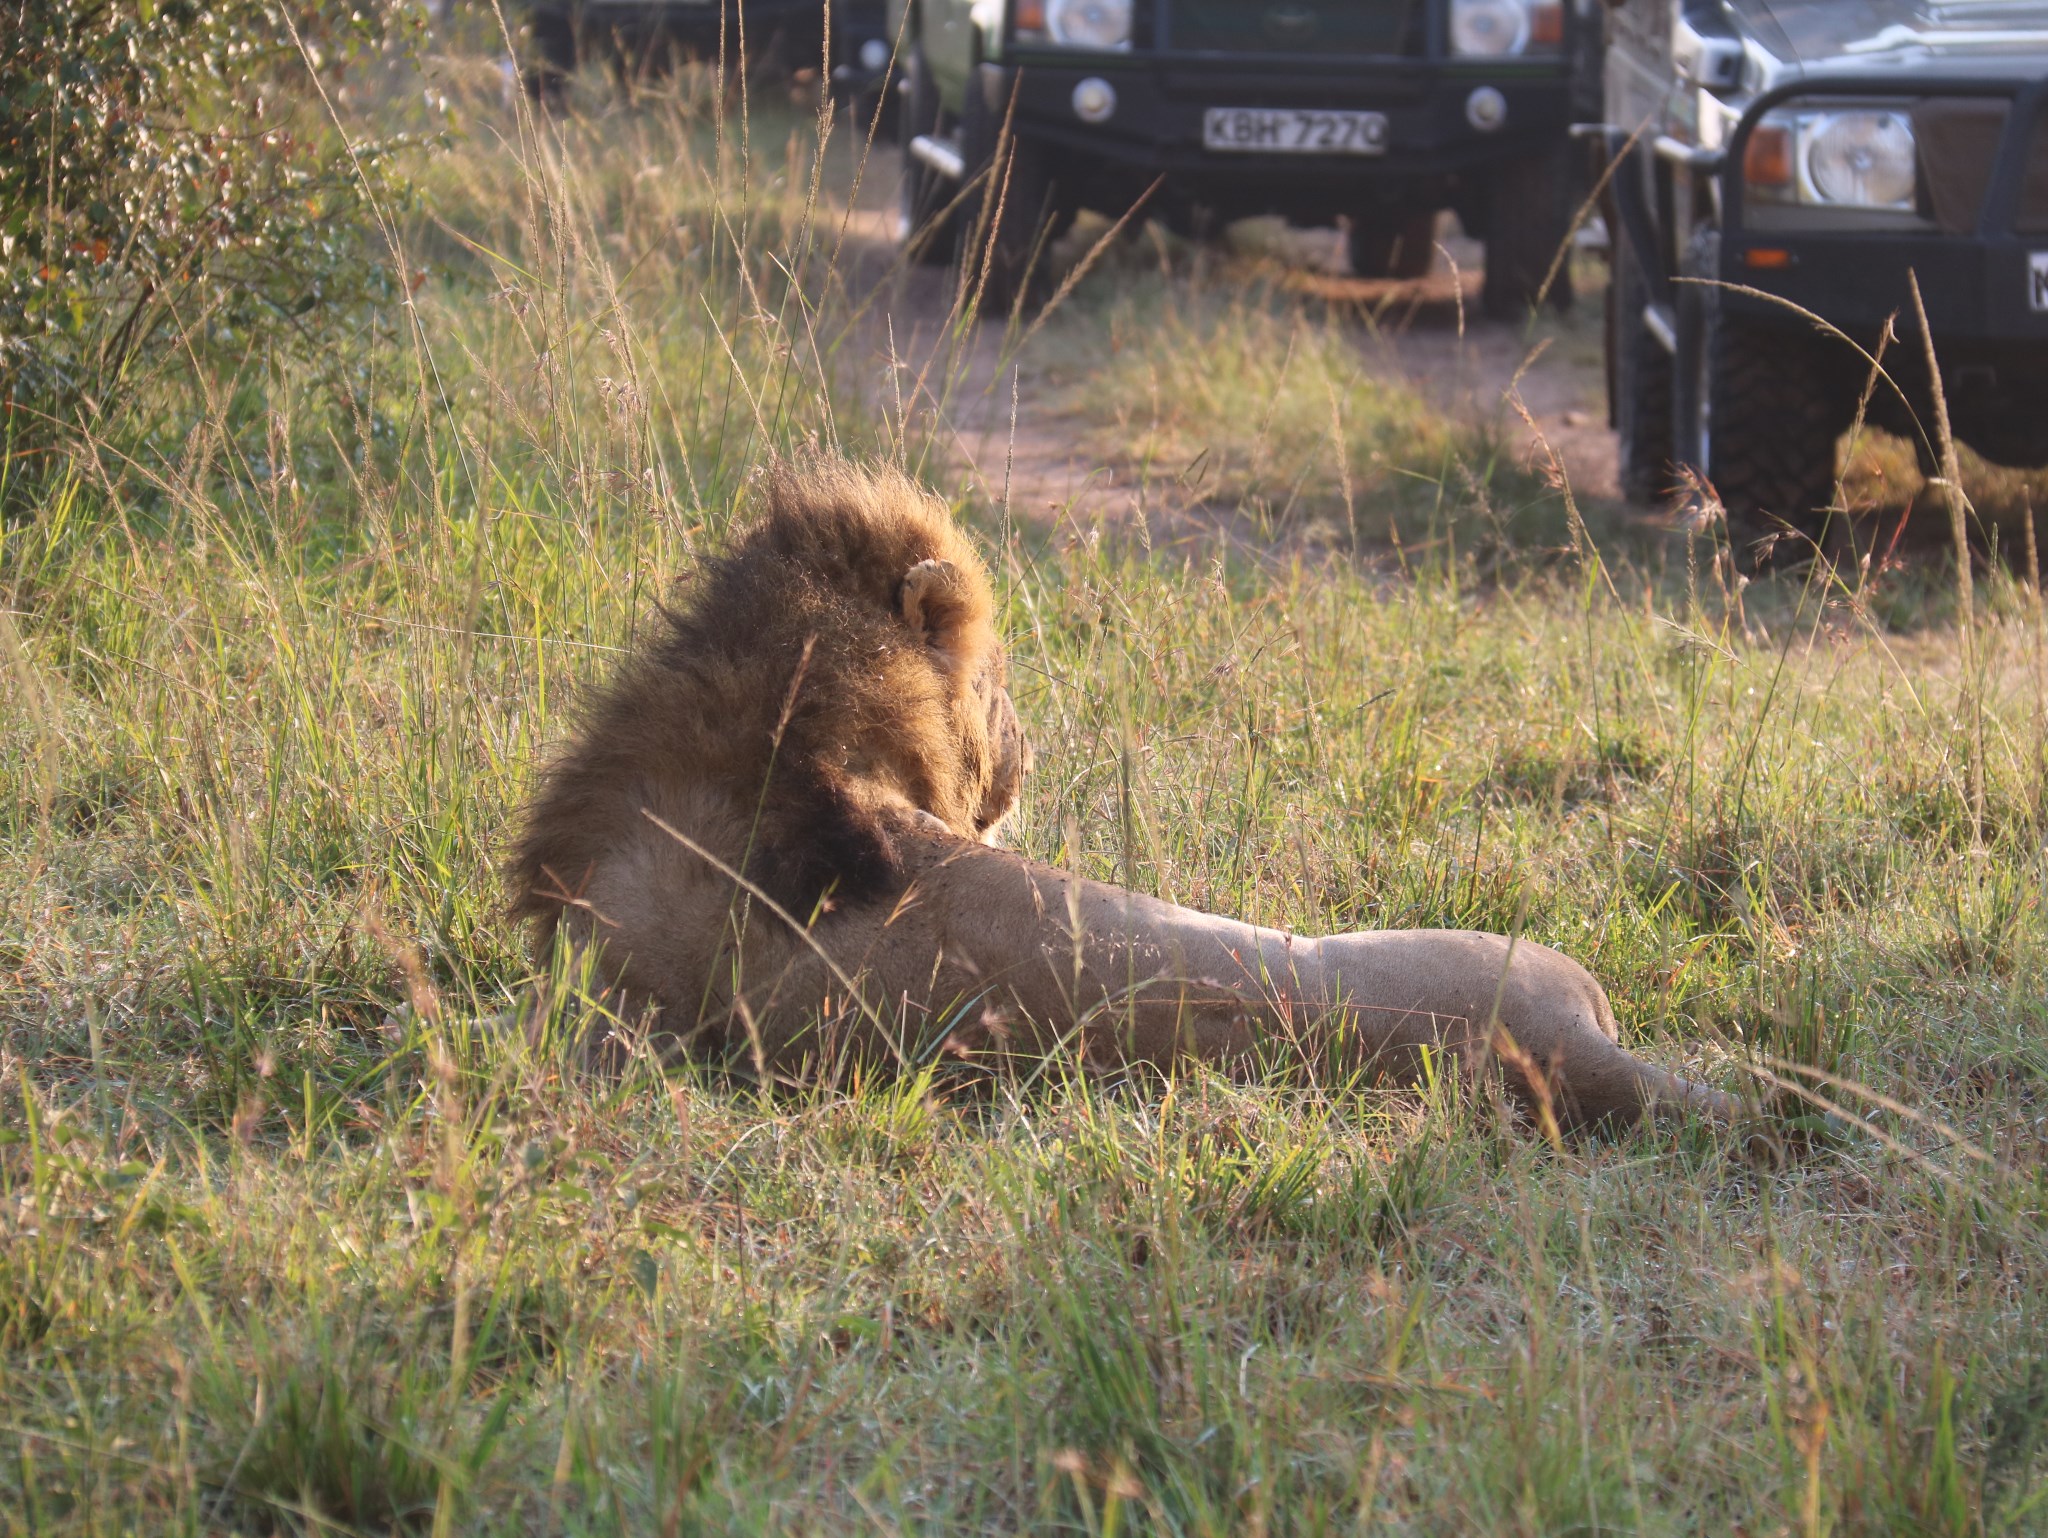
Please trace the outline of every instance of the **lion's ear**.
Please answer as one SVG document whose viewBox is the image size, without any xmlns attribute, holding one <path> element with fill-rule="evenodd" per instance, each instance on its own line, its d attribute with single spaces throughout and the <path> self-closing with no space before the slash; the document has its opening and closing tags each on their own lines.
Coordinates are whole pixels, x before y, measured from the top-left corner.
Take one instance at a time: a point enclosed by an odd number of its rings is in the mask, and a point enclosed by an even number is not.
<svg viewBox="0 0 2048 1538">
<path fill-rule="evenodd" d="M 902 579 L 899 602 L 904 621 L 953 664 L 965 662 L 977 625 L 986 623 L 978 593 L 966 575 L 950 561 L 926 559 L 911 568 Z"/>
</svg>

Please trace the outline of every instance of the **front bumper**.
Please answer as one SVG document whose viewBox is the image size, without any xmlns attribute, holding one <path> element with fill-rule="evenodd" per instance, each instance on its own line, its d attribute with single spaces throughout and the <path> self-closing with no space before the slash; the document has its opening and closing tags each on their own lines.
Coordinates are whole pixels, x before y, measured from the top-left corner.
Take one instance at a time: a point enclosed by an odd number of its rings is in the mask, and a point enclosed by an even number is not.
<svg viewBox="0 0 2048 1538">
<path fill-rule="evenodd" d="M 1730 286 L 1720 300 L 1725 308 L 1799 327 L 1811 327 L 1802 309 L 1861 339 L 1872 338 L 1888 317 L 1897 317 L 1901 335 L 1914 333 L 1912 286 L 1916 279 L 1936 345 L 1983 341 L 2048 343 L 2048 237 L 2007 237 L 1982 241 L 1949 237 L 1800 236 L 1773 232 L 1723 237 L 1719 280 Z"/>
<path fill-rule="evenodd" d="M 1424 60 L 1278 68 L 1161 58 L 1099 57 L 1080 62 L 1064 55 L 1021 54 L 1002 65 L 982 65 L 977 85 L 996 103 L 1014 81 L 1018 131 L 1065 151 L 1112 179 L 1143 186 L 1161 174 L 1181 193 L 1235 192 L 1237 201 L 1267 189 L 1287 202 L 1316 192 L 1348 189 L 1404 180 L 1459 178 L 1519 158 L 1567 133 L 1571 117 L 1567 74 L 1562 63 L 1506 69 L 1443 64 Z M 1375 111 L 1388 120 L 1384 152 L 1376 155 L 1305 155 L 1216 151 L 1203 146 L 1204 112 L 1213 107 Z M 1090 77 L 1107 80 L 1118 94 L 1115 113 L 1100 125 L 1081 122 L 1072 106 L 1074 87 Z M 1482 86 L 1498 90 L 1507 107 L 1501 127 L 1488 133 L 1473 128 L 1465 115 L 1469 96 Z"/>
</svg>

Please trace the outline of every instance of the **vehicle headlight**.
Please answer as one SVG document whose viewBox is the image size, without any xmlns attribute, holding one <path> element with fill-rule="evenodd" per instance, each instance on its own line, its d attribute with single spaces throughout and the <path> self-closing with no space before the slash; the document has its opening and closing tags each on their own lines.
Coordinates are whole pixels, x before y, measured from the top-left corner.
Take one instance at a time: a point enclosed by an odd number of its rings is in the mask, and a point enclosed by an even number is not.
<svg viewBox="0 0 2048 1538">
<path fill-rule="evenodd" d="M 1132 0 L 1031 0 L 1018 6 L 1017 25 L 1020 34 L 1067 47 L 1111 51 L 1128 50 L 1131 40 Z"/>
<path fill-rule="evenodd" d="M 1913 208 L 1916 183 L 1916 146 L 1911 126 L 1902 112 L 1858 110 L 1815 116 L 1802 125 L 1804 180 L 1817 202 L 1875 208 Z"/>
<path fill-rule="evenodd" d="M 1913 212 L 1917 193 L 1917 145 L 1906 109 L 1855 108 L 1768 113 L 1752 132 L 1744 156 L 1744 178 L 1752 196 L 1761 201 L 1833 207 Z"/>
<path fill-rule="evenodd" d="M 1555 0 L 1452 0 L 1450 15 L 1450 40 L 1453 53 L 1461 56 L 1490 57 L 1557 51 L 1563 40 L 1563 5 Z"/>
</svg>

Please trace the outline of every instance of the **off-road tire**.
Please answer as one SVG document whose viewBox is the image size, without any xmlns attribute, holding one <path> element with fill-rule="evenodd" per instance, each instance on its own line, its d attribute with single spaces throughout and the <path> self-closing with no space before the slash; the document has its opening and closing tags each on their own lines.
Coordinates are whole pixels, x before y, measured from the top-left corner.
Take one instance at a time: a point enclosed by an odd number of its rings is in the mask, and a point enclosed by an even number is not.
<svg viewBox="0 0 2048 1538">
<path fill-rule="evenodd" d="M 1052 156 L 1046 146 L 1011 127 L 1011 139 L 1001 142 L 1007 103 L 987 100 L 978 80 L 971 77 L 963 106 L 960 141 L 967 179 L 974 189 L 964 202 L 958 223 L 960 264 L 969 297 L 979 292 L 979 314 L 1001 319 L 1045 288 L 1050 243 L 1062 231 L 1052 174 Z"/>
<path fill-rule="evenodd" d="M 1436 213 L 1432 212 L 1411 214 L 1399 220 L 1354 218 L 1347 233 L 1347 250 L 1353 275 L 1362 278 L 1418 279 L 1427 275 L 1435 259 Z"/>
<path fill-rule="evenodd" d="M 948 211 L 960 188 L 913 157 L 909 150 L 912 140 L 920 134 L 943 135 L 950 125 L 921 49 L 914 41 L 906 50 L 902 63 L 901 100 L 897 119 L 898 141 L 902 151 L 901 185 L 899 191 L 898 236 L 916 265 L 943 266 L 954 260 L 958 236 L 959 208 Z"/>
<path fill-rule="evenodd" d="M 1673 486 L 1672 357 L 1641 321 L 1651 295 L 1648 276 L 1617 216 L 1612 221 L 1612 270 L 1607 295 L 1607 355 L 1610 422 L 1617 434 L 1619 486 L 1625 498 L 1645 504 L 1659 502 Z"/>
<path fill-rule="evenodd" d="M 1496 320 L 1522 321 L 1541 295 L 1552 309 L 1561 313 L 1569 309 L 1573 299 L 1568 258 L 1558 264 L 1557 276 L 1545 294 L 1542 285 L 1571 231 L 1571 147 L 1567 142 L 1532 156 L 1497 166 L 1487 188 L 1483 313 Z"/>
<path fill-rule="evenodd" d="M 905 61 L 901 58 L 892 61 L 880 81 L 863 90 L 843 93 L 841 106 L 857 144 L 864 144 L 872 126 L 876 146 L 900 142 L 902 117 L 905 104 L 904 93 L 898 88 L 904 77 Z"/>
<path fill-rule="evenodd" d="M 1853 419 L 1856 393 L 1823 334 L 1727 311 L 1718 288 L 1698 280 L 1679 284 L 1676 304 L 1678 349 L 1673 368 L 1673 456 L 1711 485 L 1726 513 L 1731 543 L 1741 552 L 1791 530 L 1817 540 L 1835 501 L 1838 441 Z M 1686 277 L 1709 279 L 1717 273 L 1718 234 L 1705 230 L 1697 236 L 1683 266 Z"/>
</svg>

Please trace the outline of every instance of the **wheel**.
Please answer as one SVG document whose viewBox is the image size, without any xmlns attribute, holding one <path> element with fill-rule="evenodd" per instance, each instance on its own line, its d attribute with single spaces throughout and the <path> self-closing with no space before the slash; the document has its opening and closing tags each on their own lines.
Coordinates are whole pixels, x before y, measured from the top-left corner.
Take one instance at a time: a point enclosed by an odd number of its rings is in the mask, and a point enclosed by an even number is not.
<svg viewBox="0 0 2048 1538">
<path fill-rule="evenodd" d="M 1154 207 L 1153 215 L 1172 235 L 1193 245 L 1203 245 L 1214 239 L 1223 227 L 1214 210 L 1206 205 L 1176 199 L 1159 201 Z"/>
<path fill-rule="evenodd" d="M 1487 190 L 1483 311 L 1492 319 L 1520 321 L 1541 296 L 1559 312 L 1569 309 L 1572 299 L 1568 259 L 1558 263 L 1557 275 L 1544 293 L 1545 280 L 1571 232 L 1569 142 L 1539 154 L 1496 167 Z"/>
<path fill-rule="evenodd" d="M 1608 378 L 1610 418 L 1617 433 L 1620 489 L 1627 498 L 1643 504 L 1660 500 L 1672 485 L 1672 357 L 1641 321 L 1650 298 L 1649 278 L 1617 216 L 1612 237 L 1612 270 L 1607 299 Z"/>
<path fill-rule="evenodd" d="M 1674 458 L 1707 481 L 1719 498 L 1738 547 L 1789 528 L 1817 539 L 1835 502 L 1838 440 L 1854 417 L 1855 392 L 1821 334 L 1727 313 L 1719 289 L 1701 281 L 1679 284 L 1672 398 Z M 1710 278 L 1718 273 L 1718 234 L 1703 230 L 1683 263 L 1687 277 Z"/>
<path fill-rule="evenodd" d="M 901 122 L 904 105 L 904 94 L 898 87 L 904 76 L 901 63 L 891 66 L 878 82 L 845 97 L 845 108 L 851 128 L 857 139 L 864 142 L 872 129 L 876 143 L 900 142 L 902 134 Z"/>
<path fill-rule="evenodd" d="M 910 152 L 911 140 L 920 135 L 943 136 L 950 125 L 921 49 L 914 41 L 907 49 L 902 68 L 900 109 L 897 117 L 898 139 L 903 154 L 899 199 L 898 234 L 912 261 L 925 266 L 944 266 L 953 259 L 957 240 L 958 210 L 952 206 L 959 188 L 944 176 L 917 160 Z"/>
<path fill-rule="evenodd" d="M 818 70 L 821 87 L 829 81 L 829 69 L 824 58 L 825 44 L 822 10 L 814 8 L 811 12 L 786 19 L 767 29 L 765 37 L 758 37 L 752 24 L 748 29 L 749 48 L 743 63 L 749 82 L 764 89 L 793 89 L 804 72 Z M 816 111 L 814 103 L 807 110 Z"/>
<path fill-rule="evenodd" d="M 1007 143 L 1001 141 L 1007 104 L 989 102 L 978 81 L 970 80 L 962 115 L 960 145 L 968 183 L 973 187 L 959 218 L 959 254 L 970 294 L 980 291 L 980 313 L 992 317 L 1007 316 L 1043 282 L 1047 266 L 1047 249 L 1062 229 L 1062 212 L 1057 205 L 1050 154 L 1042 143 L 1013 130 Z"/>
<path fill-rule="evenodd" d="M 1347 235 L 1347 247 L 1353 275 L 1363 278 L 1415 279 L 1427 275 L 1435 259 L 1436 214 L 1432 212 L 1412 214 L 1394 223 L 1365 218 L 1354 218 Z"/>
</svg>

